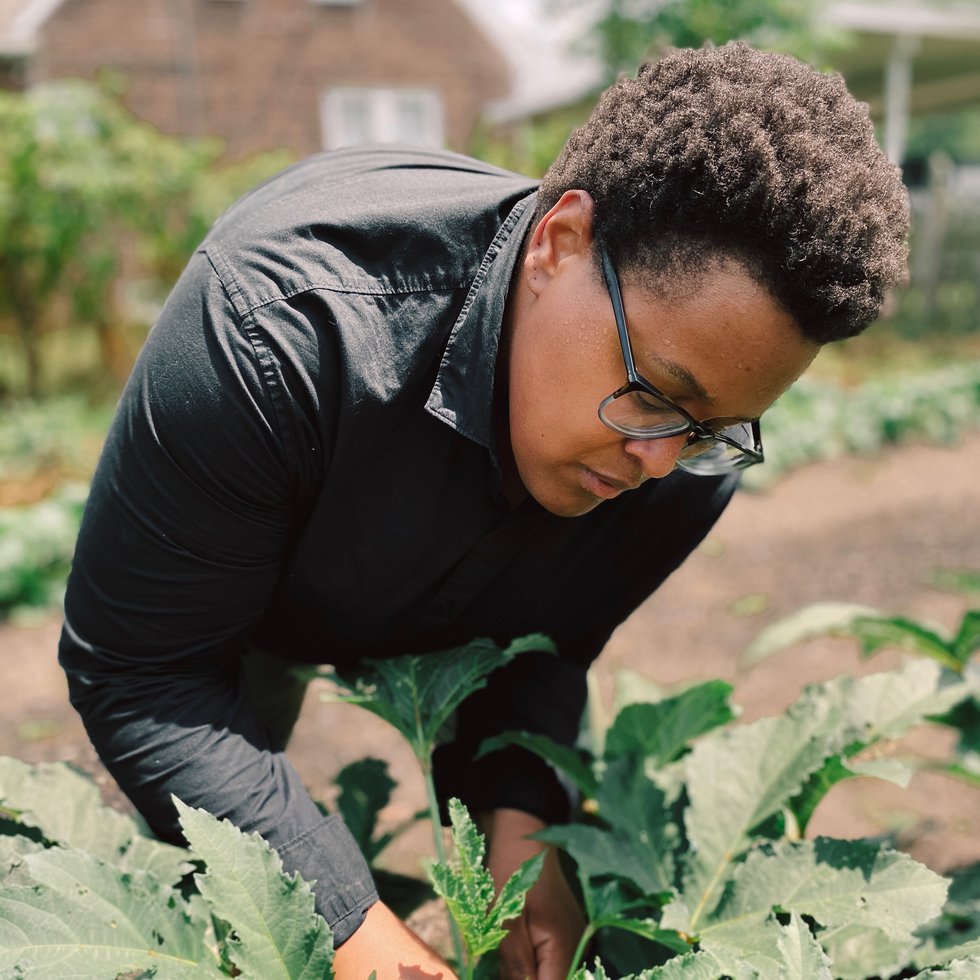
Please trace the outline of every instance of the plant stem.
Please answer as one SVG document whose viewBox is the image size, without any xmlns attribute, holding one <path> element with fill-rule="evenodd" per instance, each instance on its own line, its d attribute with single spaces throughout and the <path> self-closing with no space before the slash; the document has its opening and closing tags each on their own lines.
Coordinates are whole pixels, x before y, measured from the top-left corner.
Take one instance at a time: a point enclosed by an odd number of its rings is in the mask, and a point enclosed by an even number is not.
<svg viewBox="0 0 980 980">
<path fill-rule="evenodd" d="M 570 980 L 583 959 L 588 944 L 594 936 L 596 930 L 593 922 L 589 921 L 583 933 L 575 950 L 568 972 L 566 976 L 566 980 Z"/>
<path fill-rule="evenodd" d="M 420 760 L 422 766 L 426 788 L 436 857 L 438 863 L 445 865 L 447 861 L 442 836 L 440 814 L 430 762 L 426 760 Z M 459 969 L 466 969 L 467 978 L 472 977 L 472 969 L 463 954 L 463 943 L 457 926 L 451 915 L 448 915 L 450 929 L 455 955 Z"/>
</svg>

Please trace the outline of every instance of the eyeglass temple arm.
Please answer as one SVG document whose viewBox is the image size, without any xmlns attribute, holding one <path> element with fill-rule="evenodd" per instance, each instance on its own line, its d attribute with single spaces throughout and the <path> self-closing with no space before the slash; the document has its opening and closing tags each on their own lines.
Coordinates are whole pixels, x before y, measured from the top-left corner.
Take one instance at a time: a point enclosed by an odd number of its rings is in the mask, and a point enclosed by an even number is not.
<svg viewBox="0 0 980 980">
<path fill-rule="evenodd" d="M 637 381 L 636 369 L 626 325 L 625 311 L 617 273 L 604 246 L 600 245 L 599 250 L 601 258 L 603 273 L 614 312 L 617 328 L 627 370 L 628 379 L 631 383 Z"/>
</svg>

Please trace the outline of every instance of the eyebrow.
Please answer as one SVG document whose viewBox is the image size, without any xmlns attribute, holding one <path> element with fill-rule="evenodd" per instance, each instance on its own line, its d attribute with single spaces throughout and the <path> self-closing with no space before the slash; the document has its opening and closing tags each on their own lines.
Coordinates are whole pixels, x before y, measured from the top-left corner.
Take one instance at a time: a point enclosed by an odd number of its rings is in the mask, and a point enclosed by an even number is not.
<svg viewBox="0 0 980 980">
<path fill-rule="evenodd" d="M 715 403 L 715 398 L 710 395 L 692 373 L 683 366 L 656 353 L 651 353 L 650 358 L 662 370 L 672 378 L 682 384 L 700 400 L 709 403 Z"/>
</svg>

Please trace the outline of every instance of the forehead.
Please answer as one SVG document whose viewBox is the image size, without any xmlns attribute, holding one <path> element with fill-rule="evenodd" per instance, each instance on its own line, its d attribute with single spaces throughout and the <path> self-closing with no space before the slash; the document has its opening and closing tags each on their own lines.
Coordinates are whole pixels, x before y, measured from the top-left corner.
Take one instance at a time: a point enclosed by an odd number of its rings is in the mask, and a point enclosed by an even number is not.
<svg viewBox="0 0 980 980">
<path fill-rule="evenodd" d="M 730 259 L 717 258 L 668 282 L 651 285 L 646 274 L 628 269 L 622 279 L 622 290 L 630 337 L 639 372 L 651 374 L 651 382 L 668 382 L 669 394 L 678 393 L 698 398 L 711 413 L 756 418 L 808 367 L 819 347 L 805 338 L 798 324 L 742 264 Z"/>
</svg>

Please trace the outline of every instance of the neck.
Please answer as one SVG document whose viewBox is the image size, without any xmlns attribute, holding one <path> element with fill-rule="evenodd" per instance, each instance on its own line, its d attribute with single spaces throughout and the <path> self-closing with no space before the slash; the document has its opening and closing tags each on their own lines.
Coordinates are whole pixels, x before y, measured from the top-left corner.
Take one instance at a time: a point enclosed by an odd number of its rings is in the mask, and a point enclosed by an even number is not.
<svg viewBox="0 0 980 980">
<path fill-rule="evenodd" d="M 512 449 L 510 433 L 510 411 L 509 384 L 511 345 L 515 319 L 519 314 L 519 308 L 521 304 L 524 250 L 523 248 L 510 282 L 500 334 L 495 369 L 494 392 L 495 440 L 502 477 L 501 490 L 503 497 L 512 508 L 518 506 L 528 495 L 522 483 Z"/>
</svg>

